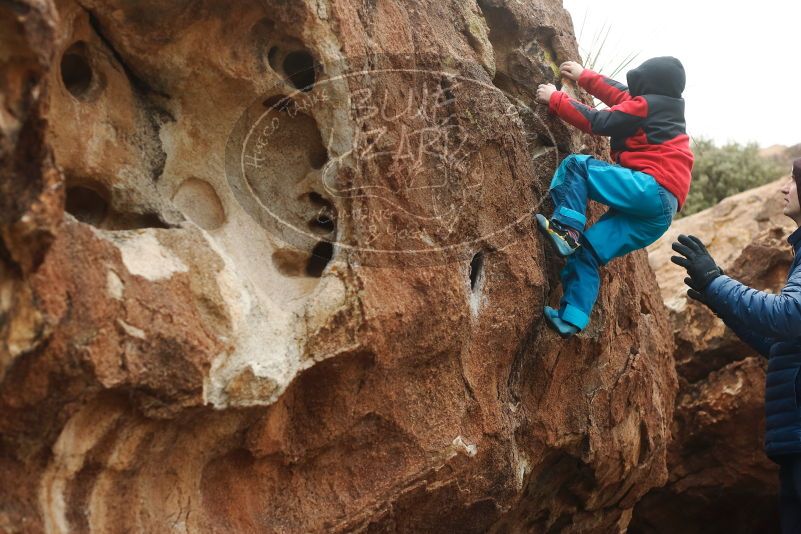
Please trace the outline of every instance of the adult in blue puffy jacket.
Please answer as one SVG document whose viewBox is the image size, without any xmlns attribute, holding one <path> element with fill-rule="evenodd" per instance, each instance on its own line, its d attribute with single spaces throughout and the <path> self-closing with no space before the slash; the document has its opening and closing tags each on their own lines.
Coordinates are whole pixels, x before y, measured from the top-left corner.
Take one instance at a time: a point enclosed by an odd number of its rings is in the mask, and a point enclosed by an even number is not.
<svg viewBox="0 0 801 534">
<path fill-rule="evenodd" d="M 780 514 L 783 533 L 801 533 L 801 371 L 801 250 L 801 157 L 793 162 L 793 171 L 782 190 L 785 197 L 784 214 L 793 219 L 799 227 L 787 238 L 793 249 L 794 258 L 786 284 L 779 294 L 757 291 L 723 274 L 698 237 L 681 235 L 671 248 L 682 256 L 673 256 L 671 261 L 687 269 L 688 295 L 710 307 L 740 338 L 768 360 L 765 395 L 766 423 L 765 450 L 768 456 L 780 466 Z"/>
</svg>

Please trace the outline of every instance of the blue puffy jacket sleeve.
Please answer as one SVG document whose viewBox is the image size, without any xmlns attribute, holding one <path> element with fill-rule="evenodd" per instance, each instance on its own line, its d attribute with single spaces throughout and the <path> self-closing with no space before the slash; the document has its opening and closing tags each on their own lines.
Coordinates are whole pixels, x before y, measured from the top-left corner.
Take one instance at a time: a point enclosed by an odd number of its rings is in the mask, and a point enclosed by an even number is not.
<svg viewBox="0 0 801 534">
<path fill-rule="evenodd" d="M 768 358 L 772 345 L 778 340 L 775 338 L 762 336 L 754 332 L 744 325 L 731 318 L 723 318 L 725 324 L 745 343 L 763 357 Z"/>
<path fill-rule="evenodd" d="M 789 339 L 801 337 L 801 269 L 795 268 L 791 274 L 785 286 L 779 295 L 753 289 L 725 275 L 715 278 L 704 291 L 704 296 L 712 309 L 717 311 L 722 317 L 747 326 L 747 330 L 756 335 L 777 340 Z"/>
</svg>

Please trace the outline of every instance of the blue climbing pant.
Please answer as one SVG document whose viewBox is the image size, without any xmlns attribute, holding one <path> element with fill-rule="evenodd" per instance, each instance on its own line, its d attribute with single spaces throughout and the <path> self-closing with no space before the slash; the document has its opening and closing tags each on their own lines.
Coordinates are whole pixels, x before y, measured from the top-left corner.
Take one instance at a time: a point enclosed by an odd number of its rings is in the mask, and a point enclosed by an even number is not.
<svg viewBox="0 0 801 534">
<path fill-rule="evenodd" d="M 601 161 L 587 155 L 570 155 L 557 168 L 550 187 L 550 195 L 554 205 L 553 220 L 582 234 L 581 245 L 568 259 L 561 273 L 563 292 L 559 313 L 560 318 L 582 329 L 586 327 L 600 288 L 599 268 L 613 259 L 647 246 L 655 241 L 667 231 L 677 210 L 678 202 L 674 195 L 655 181 L 653 177 L 644 173 Z M 587 199 L 608 205 L 608 211 L 585 232 Z"/>
</svg>

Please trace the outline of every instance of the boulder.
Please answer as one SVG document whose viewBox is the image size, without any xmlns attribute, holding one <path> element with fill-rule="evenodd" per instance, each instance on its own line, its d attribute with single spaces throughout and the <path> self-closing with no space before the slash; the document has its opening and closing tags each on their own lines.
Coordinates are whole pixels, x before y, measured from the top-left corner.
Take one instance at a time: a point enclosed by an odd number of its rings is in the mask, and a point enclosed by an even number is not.
<svg viewBox="0 0 801 534">
<path fill-rule="evenodd" d="M 615 261 L 603 270 L 603 288 L 589 329 L 567 342 L 543 326 L 542 307 L 559 299 L 559 260 L 549 254 L 530 217 L 548 206 L 546 190 L 558 162 L 570 151 L 605 155 L 608 146 L 570 130 L 533 101 L 537 83 L 558 82 L 558 63 L 578 56 L 571 19 L 558 0 L 461 2 L 215 1 L 18 0 L 0 3 L 0 237 L 0 532 L 534 532 L 624 532 L 638 498 L 667 479 L 666 450 L 677 387 L 668 319 L 644 251 Z M 567 82 L 563 89 L 590 101 Z"/>
</svg>

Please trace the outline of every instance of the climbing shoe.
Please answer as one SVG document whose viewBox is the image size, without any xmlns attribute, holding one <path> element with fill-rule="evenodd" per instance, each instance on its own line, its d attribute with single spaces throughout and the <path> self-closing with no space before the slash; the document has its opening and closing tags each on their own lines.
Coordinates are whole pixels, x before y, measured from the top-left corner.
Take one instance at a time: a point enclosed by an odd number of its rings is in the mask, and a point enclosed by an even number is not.
<svg viewBox="0 0 801 534">
<path fill-rule="evenodd" d="M 563 257 L 568 256 L 575 252 L 580 245 L 577 239 L 577 233 L 573 232 L 566 228 L 540 214 L 536 214 L 537 225 L 539 229 L 550 241 L 558 254 Z"/>
<path fill-rule="evenodd" d="M 558 315 L 558 311 L 548 306 L 544 307 L 544 313 L 548 326 L 554 330 L 563 338 L 568 338 L 579 332 L 579 328 L 561 319 Z"/>
</svg>

